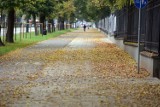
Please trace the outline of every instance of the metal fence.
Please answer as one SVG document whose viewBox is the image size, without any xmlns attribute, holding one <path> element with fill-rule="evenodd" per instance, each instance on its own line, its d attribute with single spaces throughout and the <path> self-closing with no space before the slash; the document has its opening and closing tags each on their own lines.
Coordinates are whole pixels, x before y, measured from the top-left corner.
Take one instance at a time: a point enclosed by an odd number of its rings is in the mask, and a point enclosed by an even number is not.
<svg viewBox="0 0 160 107">
<path fill-rule="evenodd" d="M 143 8 L 141 14 L 142 15 L 141 22 L 141 43 L 144 43 L 145 47 L 145 50 L 152 52 L 158 53 L 159 55 L 160 51 L 160 1 L 158 0 L 149 0 L 147 7 Z M 137 10 L 133 4 L 132 6 L 126 7 L 125 7 L 119 11 L 116 12 L 117 18 L 117 37 L 122 37 L 124 38 L 124 42 L 137 42 L 138 38 L 138 8 Z"/>
<path fill-rule="evenodd" d="M 116 11 L 115 15 L 116 13 L 116 38 L 125 38 L 123 37 L 127 36 L 127 32 L 128 18 L 128 11 L 127 7 L 124 7 L 124 8 L 118 11 Z"/>
<path fill-rule="evenodd" d="M 160 54 L 160 0 L 149 0 L 148 5 L 144 8 L 142 9 L 141 16 L 142 14 L 141 21 L 141 37 L 140 39 L 141 41 L 144 45 L 145 50 L 148 51 Z M 114 15 L 116 16 L 116 33 L 115 37 L 118 38 L 123 38 L 124 40 L 124 42 L 135 42 L 135 44 L 138 40 L 138 14 L 139 16 L 138 9 L 133 5 L 129 6 L 127 6 L 121 9 L 122 10 L 117 10 Z M 102 30 L 107 33 L 114 30 L 110 30 L 111 26 L 109 25 L 113 25 L 113 18 L 112 16 L 110 21 L 110 17 L 107 17 L 107 18 L 100 20 L 98 24 L 98 27 Z"/>
<path fill-rule="evenodd" d="M 134 5 L 132 5 L 130 6 L 124 7 L 124 8 L 116 12 L 117 20 L 117 36 L 115 37 L 120 38 L 124 38 L 124 41 L 127 42 L 137 42 L 138 38 L 138 14 L 139 16 L 138 12 L 138 8 L 137 10 Z M 141 42 L 144 42 L 144 38 L 146 29 L 146 8 L 142 9 L 142 12 L 143 20 L 141 20 Z"/>
<path fill-rule="evenodd" d="M 155 52 L 159 54 L 160 54 L 160 0 L 149 0 L 149 2 L 147 8 L 146 24 L 146 28 L 145 43 L 145 50 L 152 51 L 150 52 Z"/>
<path fill-rule="evenodd" d="M 129 6 L 128 8 L 128 12 L 127 10 L 128 14 L 128 18 L 127 31 L 127 36 L 125 40 L 125 41 L 130 42 L 137 42 L 138 38 L 137 34 L 138 36 L 138 9 L 134 8 L 136 7 L 132 5 L 133 6 Z"/>
</svg>

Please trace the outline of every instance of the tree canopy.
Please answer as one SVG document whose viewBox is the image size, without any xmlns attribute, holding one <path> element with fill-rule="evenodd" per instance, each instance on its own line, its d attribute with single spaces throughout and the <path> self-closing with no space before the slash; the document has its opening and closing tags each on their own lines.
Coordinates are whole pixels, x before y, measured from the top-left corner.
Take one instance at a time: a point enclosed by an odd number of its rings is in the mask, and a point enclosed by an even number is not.
<svg viewBox="0 0 160 107">
<path fill-rule="evenodd" d="M 114 10 L 120 9 L 125 6 L 129 4 L 132 4 L 133 2 L 133 0 L 75 0 L 76 13 L 75 11 L 76 17 L 77 17 L 81 19 L 84 19 L 90 21 L 95 21 L 105 17 L 109 15 L 111 14 L 109 13 L 116 11 Z"/>
<path fill-rule="evenodd" d="M 75 22 L 76 19 L 81 20 L 92 21 L 96 21 L 110 15 L 110 13 L 116 11 L 114 10 L 121 9 L 123 6 L 134 3 L 133 2 L 133 0 L 0 0 L 1 4 L 0 5 L 0 10 L 6 11 L 6 13 L 8 17 L 8 26 L 7 37 L 6 41 L 11 43 L 14 42 L 13 39 L 13 31 L 15 18 L 15 14 L 18 12 L 22 14 L 26 14 L 29 17 L 33 17 L 35 23 L 36 16 L 37 17 L 39 17 L 41 23 L 44 23 L 45 20 L 53 20 L 51 19 L 56 18 L 60 19 L 61 23 L 64 23 L 64 21 L 70 22 Z"/>
</svg>

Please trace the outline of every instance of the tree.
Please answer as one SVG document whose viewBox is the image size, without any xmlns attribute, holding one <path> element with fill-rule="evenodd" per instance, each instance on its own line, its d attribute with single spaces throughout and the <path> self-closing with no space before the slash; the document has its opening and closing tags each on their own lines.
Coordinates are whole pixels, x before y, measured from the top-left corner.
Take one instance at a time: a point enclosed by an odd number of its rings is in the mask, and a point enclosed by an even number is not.
<svg viewBox="0 0 160 107">
<path fill-rule="evenodd" d="M 76 17 L 77 17 L 81 20 L 85 19 L 87 21 L 95 21 L 105 17 L 105 16 L 109 15 L 111 11 L 109 1 L 107 0 L 87 0 L 83 1 L 85 0 L 79 1 L 81 0 L 75 0 L 76 13 Z"/>
<path fill-rule="evenodd" d="M 41 24 L 42 22 L 43 26 L 41 25 L 40 24 L 41 28 L 41 33 L 42 33 L 44 28 L 46 28 L 46 26 L 45 22 L 46 18 L 51 18 L 54 11 L 55 1 L 51 0 L 35 0 L 33 1 L 28 4 L 27 3 L 23 9 L 26 14 L 32 15 L 33 19 L 33 21 L 35 28 L 35 33 L 37 36 L 36 30 L 37 32 L 36 21 L 36 17 L 39 16 L 40 22 Z"/>
<path fill-rule="evenodd" d="M 74 0 L 76 9 L 75 16 L 76 17 L 81 20 L 85 19 L 87 21 L 94 21 L 99 20 L 109 15 L 110 15 L 111 12 L 115 12 L 118 9 L 120 9 L 125 6 L 129 4 L 132 4 L 133 2 L 133 0 L 75 0 L 75 2 Z"/>
<path fill-rule="evenodd" d="M 37 27 L 36 22 L 36 18 L 38 15 L 38 9 L 37 8 L 39 4 L 39 2 L 38 4 L 39 0 L 33 0 L 35 1 L 31 1 L 27 3 L 26 2 L 22 8 L 21 8 L 23 12 L 29 16 L 32 16 L 33 18 L 33 22 L 35 30 L 35 35 L 38 35 L 38 31 L 36 25 Z"/>
<path fill-rule="evenodd" d="M 5 8 L 8 12 L 8 14 L 7 23 L 8 27 L 6 35 L 6 42 L 13 43 L 14 41 L 13 37 L 14 35 L 14 24 L 15 18 L 16 8 L 17 8 L 26 3 L 26 1 L 24 0 L 11 0 L 13 1 L 9 0 L 0 0 L 1 4 L 1 7 Z M 32 0 L 28 0 L 27 2 L 28 2 Z"/>
<path fill-rule="evenodd" d="M 51 0 L 44 0 L 40 2 L 38 2 L 39 4 L 38 8 L 37 6 L 38 13 L 39 11 L 40 23 L 43 23 L 43 27 L 40 28 L 42 28 L 41 31 L 42 33 L 42 30 L 46 28 L 46 24 L 45 21 L 47 17 L 51 16 L 51 13 L 52 15 L 54 11 L 55 1 Z"/>
<path fill-rule="evenodd" d="M 87 10 L 88 14 L 89 18 L 88 16 L 89 20 L 94 20 L 94 21 L 107 17 L 105 16 L 109 16 L 111 12 L 108 2 L 103 0 L 101 1 L 93 0 L 89 0 L 89 2 L 87 4 Z M 92 3 L 89 3 L 90 2 Z"/>
<path fill-rule="evenodd" d="M 134 1 L 132 0 L 114 0 L 114 6 L 113 4 L 114 8 L 119 9 L 121 9 L 123 7 L 134 3 Z"/>
<path fill-rule="evenodd" d="M 0 36 L 0 46 L 4 46 L 4 44 L 1 39 L 1 34 Z M 0 26 L 0 35 L 1 33 L 1 24 Z"/>
<path fill-rule="evenodd" d="M 1 13 L 0 11 L 1 15 L 0 24 L 0 46 L 4 46 L 4 42 L 3 44 L 1 37 L 1 33 L 2 29 L 1 30 L 2 26 L 2 18 L 3 14 L 2 16 L 3 10 L 3 8 L 1 6 L 0 9 Z"/>
<path fill-rule="evenodd" d="M 87 17 L 87 6 L 88 0 L 75 0 L 74 2 L 75 8 L 76 6 L 75 17 L 78 18 L 80 20 L 86 19 Z"/>
<path fill-rule="evenodd" d="M 34 20 L 35 30 L 36 31 L 37 31 L 36 26 L 36 16 L 39 16 L 40 18 L 40 22 L 44 25 L 42 30 L 46 27 L 45 24 L 46 17 L 51 22 L 53 17 L 58 16 L 59 21 L 61 24 L 61 29 L 64 29 L 64 21 L 71 22 L 75 22 L 73 21 L 77 18 L 81 20 L 86 19 L 84 20 L 91 21 L 95 21 L 105 17 L 111 13 L 111 11 L 122 8 L 124 6 L 133 3 L 133 0 L 0 0 L 1 4 L 0 3 L 0 8 L 3 9 L 7 10 L 8 14 L 7 23 L 8 21 L 8 28 L 6 36 L 6 41 L 12 43 L 14 42 L 13 37 L 14 23 L 16 11 L 18 8 L 23 10 L 28 16 L 32 15 Z M 0 40 L 0 46 L 2 43 L 1 38 Z"/>
<path fill-rule="evenodd" d="M 75 11 L 74 0 L 60 0 L 56 3 L 58 4 L 55 6 L 56 14 L 57 17 L 58 15 L 58 21 L 60 25 L 60 30 L 63 30 L 64 28 L 64 22 L 67 21 L 67 22 L 70 21 L 71 18 L 70 18 Z"/>
</svg>

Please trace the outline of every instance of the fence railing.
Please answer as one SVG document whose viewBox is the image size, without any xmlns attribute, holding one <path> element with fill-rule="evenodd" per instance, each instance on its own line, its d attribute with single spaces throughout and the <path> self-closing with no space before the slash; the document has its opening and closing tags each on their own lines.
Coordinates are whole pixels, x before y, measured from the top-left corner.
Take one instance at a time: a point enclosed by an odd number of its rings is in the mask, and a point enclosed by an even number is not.
<svg viewBox="0 0 160 107">
<path fill-rule="evenodd" d="M 141 43 L 144 43 L 144 47 L 146 51 L 149 51 L 154 52 L 160 54 L 160 0 L 149 0 L 148 5 L 144 8 L 143 8 L 141 13 L 142 17 L 141 22 Z M 116 18 L 116 32 L 115 37 L 118 38 L 123 38 L 124 40 L 124 42 L 132 42 L 137 43 L 138 39 L 138 9 L 136 9 L 134 5 L 130 5 L 132 6 L 127 6 L 115 12 Z M 102 21 L 99 23 L 100 27 L 103 31 L 108 32 L 108 28 L 105 28 L 100 25 L 104 25 Z M 106 24 L 105 26 L 107 26 Z"/>
</svg>

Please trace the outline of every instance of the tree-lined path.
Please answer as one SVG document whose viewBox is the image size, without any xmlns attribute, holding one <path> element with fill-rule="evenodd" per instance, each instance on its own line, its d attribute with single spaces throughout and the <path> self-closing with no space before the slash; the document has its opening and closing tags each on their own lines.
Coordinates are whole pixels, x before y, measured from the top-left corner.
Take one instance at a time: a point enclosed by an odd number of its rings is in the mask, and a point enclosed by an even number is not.
<svg viewBox="0 0 160 107">
<path fill-rule="evenodd" d="M 17 50 L 6 55 L 0 57 L 0 107 L 158 107 L 160 104 L 160 83 L 158 79 L 150 77 L 148 77 L 149 73 L 147 73 L 143 68 L 140 73 L 141 74 L 137 74 L 135 61 L 126 53 L 113 44 L 108 40 L 106 36 L 99 32 L 95 29 L 90 29 L 85 32 L 81 29 L 60 36 L 49 40 L 44 41 L 32 46 L 22 49 Z"/>
</svg>

